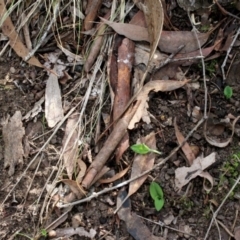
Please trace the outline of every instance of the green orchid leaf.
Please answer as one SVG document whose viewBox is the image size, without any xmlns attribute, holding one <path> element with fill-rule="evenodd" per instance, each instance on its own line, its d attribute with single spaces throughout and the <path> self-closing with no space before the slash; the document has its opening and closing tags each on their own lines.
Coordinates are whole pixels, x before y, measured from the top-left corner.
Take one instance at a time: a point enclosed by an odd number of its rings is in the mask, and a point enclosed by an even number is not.
<svg viewBox="0 0 240 240">
<path fill-rule="evenodd" d="M 161 199 L 157 199 L 154 201 L 155 209 L 158 211 L 160 211 L 164 205 L 164 199 L 163 198 Z"/>
<path fill-rule="evenodd" d="M 143 144 L 135 144 L 130 147 L 131 149 L 132 150 L 136 153 L 140 154 L 144 155 L 142 154 L 146 154 L 150 152 L 151 152 L 151 150 L 147 145 Z"/>
<path fill-rule="evenodd" d="M 233 91 L 231 87 L 230 86 L 226 86 L 224 89 L 224 96 L 228 99 L 230 99 L 232 97 L 233 93 Z"/>
<path fill-rule="evenodd" d="M 155 182 L 152 182 L 150 185 L 149 192 L 150 190 L 150 194 L 153 200 L 159 200 L 163 199 L 163 191 L 159 184 Z"/>
</svg>

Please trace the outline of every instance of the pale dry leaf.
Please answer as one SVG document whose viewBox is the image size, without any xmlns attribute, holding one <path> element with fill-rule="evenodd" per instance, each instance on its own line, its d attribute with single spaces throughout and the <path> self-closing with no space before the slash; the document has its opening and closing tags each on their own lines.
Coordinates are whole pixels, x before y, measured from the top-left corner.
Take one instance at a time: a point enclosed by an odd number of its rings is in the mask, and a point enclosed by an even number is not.
<svg viewBox="0 0 240 240">
<path fill-rule="evenodd" d="M 150 123 L 150 117 L 148 117 L 148 113 L 147 111 L 148 105 L 147 103 L 148 99 L 148 95 L 150 91 L 158 92 L 159 91 L 165 92 L 166 91 L 172 91 L 179 88 L 184 86 L 184 85 L 190 81 L 186 80 L 182 81 L 166 80 L 153 80 L 155 81 L 151 81 L 144 85 L 144 86 L 141 91 L 138 95 L 136 100 L 140 102 L 140 103 L 136 112 L 130 122 L 128 126 L 128 129 L 132 129 L 135 127 L 135 123 L 138 123 L 143 116 L 144 116 L 144 121 Z"/>
<path fill-rule="evenodd" d="M 30 55 L 29 54 L 29 51 L 25 46 L 21 40 L 21 39 L 16 31 L 14 26 L 9 16 L 6 15 L 7 13 L 6 7 L 4 1 L 5 0 L 0 0 L 0 19 L 5 19 L 2 24 L 1 28 L 4 35 L 6 35 L 9 39 L 10 45 L 14 50 L 18 56 L 22 58 L 24 60 L 26 56 Z M 31 57 L 27 62 L 30 64 L 38 67 L 43 68 L 43 65 L 39 62 L 37 58 L 33 57 Z"/>
<path fill-rule="evenodd" d="M 226 139 L 228 140 L 224 142 L 219 142 L 218 140 L 211 138 L 208 136 L 207 135 L 207 121 L 205 121 L 204 128 L 204 135 L 207 142 L 212 145 L 217 147 L 222 148 L 226 147 L 232 140 L 235 130 L 235 126 L 237 122 L 240 118 L 240 116 L 239 116 L 235 118 L 232 124 L 231 131 L 232 129 L 232 132 L 230 138 Z"/>
<path fill-rule="evenodd" d="M 151 49 L 149 59 L 149 63 L 150 63 L 153 57 L 159 43 L 162 31 L 164 19 L 164 13 L 161 0 L 154 0 L 148 1 L 150 0 L 145 0 L 143 4 L 141 4 L 141 9 L 144 13 L 147 24 L 147 29 L 149 34 L 150 48 Z"/>
<path fill-rule="evenodd" d="M 63 111 L 61 96 L 60 88 L 59 86 L 58 79 L 56 75 L 52 73 L 51 72 L 47 81 L 46 87 L 45 98 L 45 114 L 48 125 L 51 128 L 55 126 L 58 122 L 62 120 L 64 116 Z M 57 69 L 54 67 L 53 71 L 55 71 Z"/>
<path fill-rule="evenodd" d="M 78 128 L 77 124 L 78 120 L 78 114 L 74 113 L 76 114 L 72 114 L 69 118 L 66 125 L 65 132 L 62 144 L 63 154 L 64 166 L 66 169 L 69 179 L 72 179 L 73 172 L 76 167 L 77 162 L 78 146 Z"/>
<path fill-rule="evenodd" d="M 213 186 L 213 178 L 208 173 L 204 172 L 205 169 L 213 164 L 216 160 L 216 153 L 214 152 L 204 158 L 201 156 L 195 159 L 194 158 L 193 164 L 189 167 L 181 167 L 176 169 L 175 172 L 175 185 L 177 189 L 181 190 L 181 188 L 191 181 L 194 178 L 198 176 L 208 179 L 211 185 L 210 190 Z"/>
<path fill-rule="evenodd" d="M 129 165 L 128 167 L 118 173 L 113 176 L 114 177 L 104 179 L 100 179 L 98 182 L 102 184 L 105 183 L 110 183 L 114 182 L 119 179 L 123 177 L 128 171 L 130 167 Z"/>
<path fill-rule="evenodd" d="M 8 172 L 9 176 L 13 175 L 15 171 L 15 166 L 19 164 L 23 165 L 23 158 L 24 152 L 22 142 L 23 137 L 25 133 L 25 130 L 22 123 L 22 116 L 20 111 L 16 111 L 14 115 L 9 119 L 9 117 L 1 122 L 3 127 L 2 130 L 4 145 L 5 145 L 4 152 L 4 168 L 10 167 Z"/>
<path fill-rule="evenodd" d="M 72 228 L 74 227 L 71 227 L 67 228 L 61 228 L 50 231 L 48 235 L 52 238 L 54 237 L 55 239 L 58 238 L 62 238 L 64 237 L 65 239 L 72 236 L 77 235 L 81 237 L 86 237 L 90 239 L 94 239 L 95 236 L 97 232 L 93 229 L 89 229 L 91 230 L 88 232 L 82 227 Z"/>
</svg>

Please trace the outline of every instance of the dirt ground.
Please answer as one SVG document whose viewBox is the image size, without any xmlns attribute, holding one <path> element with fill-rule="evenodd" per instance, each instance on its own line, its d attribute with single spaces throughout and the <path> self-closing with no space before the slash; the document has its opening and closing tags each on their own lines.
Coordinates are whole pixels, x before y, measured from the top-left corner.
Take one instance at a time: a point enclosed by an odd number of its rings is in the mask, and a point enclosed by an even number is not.
<svg viewBox="0 0 240 240">
<path fill-rule="evenodd" d="M 214 180 L 212 191 L 208 192 L 204 189 L 203 184 L 210 184 L 201 177 L 196 177 L 179 191 L 175 189 L 175 169 L 186 165 L 187 160 L 182 150 L 177 151 L 163 166 L 152 171 L 144 183 L 135 194 L 131 196 L 131 211 L 145 218 L 141 220 L 155 237 L 163 237 L 170 240 L 195 239 L 203 239 L 213 217 L 213 213 L 223 201 L 225 197 L 239 176 L 240 168 L 240 125 L 239 120 L 236 124 L 235 132 L 229 145 L 223 148 L 214 147 L 205 140 L 203 123 L 193 134 L 188 141 L 189 145 L 196 146 L 199 155 L 207 156 L 214 152 L 216 153 L 216 162 L 207 169 Z M 58 164 L 66 122 L 56 133 L 34 163 L 29 168 L 14 190 L 8 195 L 35 155 L 53 132 L 46 124 L 44 109 L 30 120 L 22 120 L 25 133 L 28 149 L 28 154 L 24 157 L 23 164 L 16 164 L 14 174 L 9 176 L 9 169 L 4 167 L 4 152 L 5 148 L 2 131 L 3 127 L 0 127 L 0 203 L 4 202 L 0 207 L 0 239 L 33 239 L 41 232 L 39 239 L 50 239 L 40 231 L 53 222 L 61 215 L 61 211 L 52 203 L 48 207 L 48 211 L 43 214 L 44 218 L 40 220 L 40 212 L 47 194 L 46 189 L 39 199 L 42 189 L 47 181 L 53 180 L 52 172 Z M 185 137 L 196 125 L 189 113 L 189 109 L 197 105 L 203 114 L 204 104 L 204 87 L 201 78 L 199 82 L 199 88 L 191 89 L 187 86 L 167 93 L 159 93 L 151 92 L 149 96 L 149 111 L 152 117 L 149 124 L 140 121 L 135 129 L 129 131 L 130 145 L 135 144 L 138 139 L 154 131 L 157 140 L 156 147 L 163 154 L 155 159 L 155 163 L 166 157 L 178 146 L 178 142 L 173 124 L 175 117 L 180 131 Z M 28 65 L 13 52 L 6 52 L 0 59 L 0 117 L 2 121 L 19 110 L 24 117 L 43 96 L 46 87 L 47 71 Z M 208 132 L 222 142 L 231 137 L 231 130 L 222 120 L 231 114 L 236 117 L 240 115 L 240 52 L 239 47 L 234 47 L 231 54 L 235 56 L 230 66 L 226 83 L 222 83 L 220 66 L 224 58 L 224 54 L 215 61 L 215 72 L 212 76 L 207 67 L 207 82 L 209 107 Z M 134 239 L 130 234 L 124 221 L 120 220 L 118 216 L 113 214 L 116 207 L 119 188 L 88 202 L 74 206 L 58 227 L 65 228 L 73 226 L 74 216 L 78 216 L 79 225 L 89 232 L 92 228 L 97 232 L 94 239 Z M 215 219 L 208 235 L 208 240 L 222 239 L 223 240 L 238 239 L 233 237 L 234 231 L 240 224 L 240 190 L 239 183 L 226 200 Z M 80 100 L 83 95 L 85 88 L 80 90 L 75 88 L 78 84 L 78 78 L 73 78 L 68 84 L 61 84 L 61 90 L 65 100 L 76 107 L 77 99 L 71 100 L 77 92 Z M 158 212 L 155 208 L 149 193 L 149 185 L 153 180 L 162 186 L 165 202 L 162 210 Z M 134 156 L 132 151 L 128 150 L 123 157 L 124 163 L 117 164 L 113 161 L 108 161 L 107 165 L 117 173 L 126 165 L 130 165 Z M 188 67 L 183 67 L 183 72 L 188 71 L 187 78 L 195 79 L 202 74 L 202 70 L 197 63 Z M 105 188 L 129 179 L 130 170 L 124 177 L 111 184 L 98 184 L 91 188 L 89 192 L 98 192 Z M 233 88 L 233 95 L 229 100 L 224 96 L 223 89 L 227 84 Z M 111 109 L 110 99 L 107 97 L 102 111 L 110 113 Z M 91 117 L 91 111 L 94 107 L 94 101 L 89 101 L 85 118 Z M 94 139 L 90 135 L 89 147 L 94 159 Z M 90 239 L 75 235 L 71 237 L 62 239 Z M 83 71 L 81 67 L 73 74 L 80 75 Z M 71 94 L 66 96 L 70 89 L 75 89 Z M 154 80 L 150 74 L 147 80 Z M 104 123 L 100 123 L 103 131 Z M 12 146 L 13 152 L 17 146 Z M 104 137 L 101 141 L 103 146 Z M 80 107 L 76 109 L 81 112 Z"/>
</svg>

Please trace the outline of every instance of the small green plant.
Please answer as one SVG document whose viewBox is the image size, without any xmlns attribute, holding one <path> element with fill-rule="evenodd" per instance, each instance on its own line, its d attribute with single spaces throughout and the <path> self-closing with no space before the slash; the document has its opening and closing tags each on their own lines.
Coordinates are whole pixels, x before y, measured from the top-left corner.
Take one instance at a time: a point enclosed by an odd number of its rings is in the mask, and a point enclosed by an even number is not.
<svg viewBox="0 0 240 240">
<path fill-rule="evenodd" d="M 230 99 L 232 97 L 233 93 L 233 91 L 231 87 L 230 86 L 226 86 L 224 89 L 224 97 L 225 95 L 226 99 Z"/>
<path fill-rule="evenodd" d="M 205 67 L 206 65 L 206 71 L 209 75 L 211 77 L 215 74 L 216 70 L 217 61 L 215 60 L 213 60 L 209 62 L 206 62 Z"/>
<path fill-rule="evenodd" d="M 48 236 L 48 233 L 46 229 L 41 229 L 40 233 L 41 231 L 41 236 L 46 237 Z"/>
<path fill-rule="evenodd" d="M 156 150 L 149 148 L 147 145 L 143 144 L 135 144 L 130 147 L 132 151 L 134 151 L 136 153 L 143 155 L 151 152 L 154 153 L 161 155 L 162 153 Z"/>
<path fill-rule="evenodd" d="M 155 209 L 158 211 L 160 211 L 162 208 L 164 204 L 164 200 L 163 191 L 161 187 L 160 187 L 158 183 L 154 182 L 153 181 L 150 185 L 149 191 L 151 196 L 154 201 Z"/>
</svg>

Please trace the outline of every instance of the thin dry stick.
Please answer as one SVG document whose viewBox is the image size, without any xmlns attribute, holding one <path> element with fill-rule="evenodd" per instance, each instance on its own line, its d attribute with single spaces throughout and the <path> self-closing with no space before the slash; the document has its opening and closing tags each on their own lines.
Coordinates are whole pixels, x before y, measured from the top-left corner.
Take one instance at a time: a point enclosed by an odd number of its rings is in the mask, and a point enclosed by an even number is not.
<svg viewBox="0 0 240 240">
<path fill-rule="evenodd" d="M 146 218 L 139 215 L 136 215 L 139 217 L 145 220 L 160 226 L 163 227 L 167 228 L 174 231 L 188 235 L 197 239 L 197 237 L 193 235 L 183 231 L 179 230 L 175 228 L 170 227 L 165 224 L 162 222 L 161 221 L 157 222 L 154 221 Z"/>
<path fill-rule="evenodd" d="M 214 217 L 215 224 L 217 228 L 219 236 L 219 240 L 223 239 L 221 238 L 221 234 L 218 223 L 217 219 Z M 213 213 L 212 205 L 210 205 L 211 212 Z"/>
<path fill-rule="evenodd" d="M 202 57 L 201 60 L 202 66 L 202 70 L 204 86 L 204 96 L 205 94 L 204 99 L 204 119 L 207 119 L 207 96 L 208 94 L 206 82 L 206 73 L 204 59 L 201 47 L 201 45 L 198 38 L 197 34 L 197 30 L 192 21 L 189 11 L 188 10 L 188 15 L 191 25 L 192 25 L 194 34 L 198 44 L 200 55 Z"/>
<path fill-rule="evenodd" d="M 232 48 L 234 45 L 236 41 L 238 36 L 240 33 L 240 26 L 236 34 L 235 35 L 235 36 L 230 46 L 227 51 L 227 53 L 224 60 L 222 65 L 221 66 L 222 73 L 223 77 L 223 83 L 225 83 L 226 79 L 225 71 L 224 69 L 226 65 L 227 60 L 232 49 Z"/>
<path fill-rule="evenodd" d="M 207 240 L 207 238 L 209 234 L 211 227 L 213 223 L 214 219 L 215 218 L 227 199 L 235 188 L 239 183 L 240 179 L 240 174 L 238 178 L 236 181 L 225 197 L 217 209 L 213 214 L 213 216 L 210 223 L 206 234 L 204 238 L 204 240 Z"/>
<path fill-rule="evenodd" d="M 149 173 L 155 169 L 159 167 L 165 163 L 179 150 L 192 135 L 205 120 L 203 117 L 197 124 L 188 134 L 183 142 L 176 148 L 172 151 L 172 153 L 160 162 L 153 167 L 153 168 L 146 171 L 141 174 L 130 179 L 124 182 L 112 187 L 103 189 L 103 190 L 98 192 L 94 192 L 88 197 L 74 202 L 61 205 L 60 208 L 64 208 L 70 206 L 72 206 L 86 202 L 87 202 L 103 194 L 111 191 L 122 187 L 139 178 Z"/>
<path fill-rule="evenodd" d="M 234 236 L 230 231 L 221 221 L 217 220 L 216 220 L 219 225 L 223 227 L 225 231 L 229 234 L 229 238 L 233 237 L 234 239 Z"/>
</svg>

